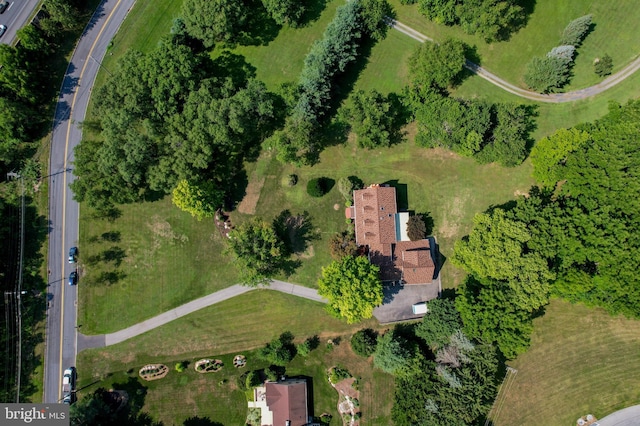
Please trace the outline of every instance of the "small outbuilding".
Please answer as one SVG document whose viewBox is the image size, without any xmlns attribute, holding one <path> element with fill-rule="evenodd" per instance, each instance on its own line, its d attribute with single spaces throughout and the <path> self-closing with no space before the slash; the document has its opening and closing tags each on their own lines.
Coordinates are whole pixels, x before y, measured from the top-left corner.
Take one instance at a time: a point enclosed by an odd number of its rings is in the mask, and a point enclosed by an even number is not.
<svg viewBox="0 0 640 426">
<path fill-rule="evenodd" d="M 412 305 L 412 310 L 414 315 L 422 315 L 427 313 L 428 311 L 427 303 L 425 302 L 420 302 Z"/>
</svg>

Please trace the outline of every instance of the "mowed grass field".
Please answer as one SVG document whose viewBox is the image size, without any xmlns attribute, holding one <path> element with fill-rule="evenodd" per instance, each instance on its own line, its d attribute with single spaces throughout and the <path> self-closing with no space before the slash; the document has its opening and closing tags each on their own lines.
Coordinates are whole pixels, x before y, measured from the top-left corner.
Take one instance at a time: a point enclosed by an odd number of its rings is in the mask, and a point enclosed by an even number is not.
<svg viewBox="0 0 640 426">
<path fill-rule="evenodd" d="M 373 369 L 371 362 L 358 357 L 350 350 L 349 340 L 352 333 L 365 326 L 376 327 L 375 320 L 351 326 L 327 316 L 322 304 L 267 290 L 258 290 L 194 313 L 126 342 L 107 348 L 82 351 L 78 358 L 78 387 L 85 396 L 99 387 L 136 390 L 145 387 L 143 410 L 167 424 L 182 424 L 186 418 L 197 415 L 226 425 L 243 424 L 247 408 L 245 396 L 236 385 L 236 378 L 245 371 L 267 367 L 265 363 L 258 360 L 253 350 L 286 331 L 292 331 L 296 344 L 317 334 L 321 345 L 306 358 L 297 357 L 287 367 L 286 374 L 290 376 L 302 375 L 312 377 L 314 405 L 316 416 L 326 411 L 336 417 L 337 394 L 326 382 L 326 369 L 337 364 L 344 366 L 361 379 L 363 421 L 367 424 L 385 426 L 390 424 L 389 414 L 392 402 L 393 377 Z M 147 383 L 137 378 L 137 371 L 148 363 L 163 363 L 170 368 L 167 378 Z M 226 365 L 219 373 L 200 374 L 192 370 L 196 360 L 204 357 L 221 359 Z M 240 352 L 249 359 L 245 369 L 232 368 L 232 357 Z M 189 361 L 189 368 L 182 374 L 174 370 L 175 363 Z M 339 342 L 330 350 L 326 343 L 329 338 Z"/>
<path fill-rule="evenodd" d="M 640 342 L 638 338 L 640 331 L 640 321 L 630 320 L 620 317 L 612 317 L 600 309 L 592 309 L 558 300 L 553 300 L 546 310 L 546 314 L 534 322 L 535 326 L 531 348 L 508 365 L 517 369 L 517 373 L 502 405 L 494 419 L 496 426 L 505 426 L 530 424 L 573 425 L 580 416 L 591 414 L 601 418 L 627 406 L 638 404 L 640 397 Z"/>
<path fill-rule="evenodd" d="M 409 6 L 401 5 L 399 0 L 389 0 L 395 8 L 398 20 L 421 32 L 437 41 L 441 41 L 448 37 L 458 38 L 475 47 L 481 59 L 481 65 L 500 77 L 514 84 L 524 87 L 523 77 L 527 64 L 533 56 L 543 56 L 554 47 L 558 45 L 563 30 L 570 21 L 586 14 L 593 14 L 594 29 L 586 38 L 576 57 L 571 84 L 565 88 L 567 91 L 590 86 L 602 80 L 593 72 L 593 59 L 608 54 L 613 58 L 614 72 L 619 71 L 640 54 L 640 40 L 637 36 L 637 23 L 640 18 L 640 10 L 634 0 L 623 0 L 612 2 L 605 0 L 575 0 L 571 1 L 543 0 L 532 2 L 534 10 L 530 15 L 527 25 L 511 37 L 508 42 L 487 43 L 480 37 L 467 35 L 457 26 L 447 27 L 427 20 L 418 10 L 417 4 Z"/>
</svg>

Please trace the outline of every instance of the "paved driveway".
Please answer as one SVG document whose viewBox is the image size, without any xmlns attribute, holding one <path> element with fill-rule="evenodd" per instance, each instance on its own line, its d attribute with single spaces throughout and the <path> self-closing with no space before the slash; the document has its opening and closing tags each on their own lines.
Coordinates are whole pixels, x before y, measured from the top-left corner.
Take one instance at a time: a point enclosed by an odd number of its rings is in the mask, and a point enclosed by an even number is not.
<svg viewBox="0 0 640 426">
<path fill-rule="evenodd" d="M 384 298 L 383 305 L 375 308 L 373 313 L 380 323 L 389 323 L 420 318 L 424 315 L 414 315 L 412 311 L 412 305 L 416 303 L 431 300 L 437 298 L 439 293 L 440 288 L 439 281 L 436 280 L 431 284 L 395 286 L 384 285 Z"/>
<path fill-rule="evenodd" d="M 618 411 L 607 416 L 599 420 L 592 425 L 607 426 L 636 426 L 640 425 L 640 405 L 635 405 Z"/>
</svg>

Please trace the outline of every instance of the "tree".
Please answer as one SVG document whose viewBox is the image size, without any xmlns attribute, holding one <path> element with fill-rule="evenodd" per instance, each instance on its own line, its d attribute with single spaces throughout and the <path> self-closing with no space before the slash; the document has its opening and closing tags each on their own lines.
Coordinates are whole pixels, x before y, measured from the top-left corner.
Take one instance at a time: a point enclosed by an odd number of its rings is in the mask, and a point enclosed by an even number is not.
<svg viewBox="0 0 640 426">
<path fill-rule="evenodd" d="M 418 324 L 415 331 L 416 335 L 424 340 L 433 351 L 443 346 L 450 341 L 450 337 L 455 333 L 462 328 L 462 321 L 460 317 L 460 313 L 455 309 L 455 302 L 449 299 L 435 299 L 428 303 L 428 312 L 423 318 L 422 322 Z"/>
<path fill-rule="evenodd" d="M 243 3 L 235 0 L 185 0 L 182 7 L 182 16 L 187 32 L 193 37 L 201 40 L 206 48 L 212 48 L 216 42 L 228 42 L 232 41 L 238 37 L 247 18 L 247 10 Z"/>
<path fill-rule="evenodd" d="M 373 354 L 377 347 L 377 343 L 378 333 L 372 329 L 368 328 L 366 329 L 362 329 L 358 331 L 352 336 L 351 341 L 351 346 L 353 351 L 358 355 L 364 357 L 368 357 Z"/>
<path fill-rule="evenodd" d="M 477 157 L 480 162 L 497 162 L 506 167 L 513 167 L 522 163 L 526 157 L 528 144 L 530 139 L 529 135 L 534 128 L 534 124 L 532 107 L 509 103 L 503 104 L 499 103 L 494 105 L 492 113 L 496 124 L 492 132 L 492 136 L 489 141 L 482 147 L 482 151 L 478 153 Z"/>
<path fill-rule="evenodd" d="M 353 201 L 353 191 L 355 190 L 362 189 L 364 185 L 362 181 L 358 177 L 354 176 L 345 177 L 339 178 L 337 183 L 338 189 L 345 199 L 348 205 L 351 205 Z"/>
<path fill-rule="evenodd" d="M 284 332 L 276 339 L 270 342 L 266 343 L 266 345 L 258 351 L 257 355 L 259 358 L 278 366 L 283 366 L 290 362 L 295 357 L 295 347 L 293 344 L 293 335 L 289 332 Z"/>
<path fill-rule="evenodd" d="M 267 11 L 276 23 L 283 25 L 288 25 L 295 28 L 301 23 L 306 10 L 305 2 L 298 0 L 262 0 L 262 3 Z"/>
<path fill-rule="evenodd" d="M 464 71 L 466 46 L 461 40 L 448 38 L 440 44 L 432 43 L 426 43 L 420 44 L 410 58 L 409 63 L 410 77 L 413 85 L 419 87 L 432 88 L 443 91 L 458 84 Z"/>
<path fill-rule="evenodd" d="M 555 89 L 560 88 L 568 82 L 570 69 L 569 64 L 565 59 L 554 56 L 547 56 L 543 58 L 535 57 L 527 64 L 524 80 L 526 84 L 531 88 L 541 93 L 547 93 Z"/>
<path fill-rule="evenodd" d="M 393 331 L 389 331 L 378 337 L 375 351 L 373 355 L 374 366 L 390 374 L 397 375 L 403 369 L 408 367 L 413 356 L 413 349 L 409 343 L 402 337 Z"/>
<path fill-rule="evenodd" d="M 360 0 L 362 7 L 361 15 L 365 30 L 369 37 L 374 40 L 379 41 L 385 38 L 389 26 L 387 24 L 386 20 L 396 15 L 395 14 L 392 7 L 386 0 Z"/>
<path fill-rule="evenodd" d="M 411 241 L 423 240 L 427 236 L 426 231 L 426 225 L 423 219 L 420 215 L 414 215 L 409 217 L 407 224 L 407 235 Z"/>
<path fill-rule="evenodd" d="M 594 61 L 594 71 L 598 76 L 603 77 L 611 74 L 613 67 L 613 61 L 611 57 L 607 53 L 601 58 L 599 58 Z"/>
<path fill-rule="evenodd" d="M 209 217 L 213 217 L 217 209 L 222 203 L 224 194 L 222 190 L 217 189 L 212 182 L 191 182 L 187 180 L 180 180 L 172 193 L 172 200 L 174 204 L 182 210 L 188 212 L 199 220 Z"/>
<path fill-rule="evenodd" d="M 354 94 L 352 106 L 346 110 L 353 130 L 357 136 L 358 147 L 372 149 L 380 147 L 388 147 L 393 143 L 401 140 L 400 128 L 401 124 L 399 117 L 398 105 L 393 103 L 389 96 L 385 96 L 374 90 L 367 93 L 361 90 Z"/>
<path fill-rule="evenodd" d="M 492 213 L 477 214 L 474 218 L 474 228 L 468 237 L 455 243 L 454 250 L 453 262 L 478 278 L 487 278 L 505 282 L 513 291 L 514 297 L 512 301 L 518 308 L 528 312 L 534 312 L 549 301 L 549 282 L 555 278 L 554 273 L 550 270 L 546 259 L 537 252 L 530 250 L 528 243 L 532 238 L 531 233 L 525 224 L 507 217 L 506 213 L 501 209 L 495 209 Z"/>
<path fill-rule="evenodd" d="M 588 14 L 572 21 L 565 27 L 560 42 L 561 45 L 569 45 L 577 47 L 579 46 L 587 34 L 591 26 L 592 22 L 592 15 Z"/>
<path fill-rule="evenodd" d="M 383 300 L 382 286 L 379 276 L 379 267 L 370 263 L 366 257 L 359 256 L 357 257 L 347 256 L 338 261 L 334 261 L 329 265 L 322 268 L 322 276 L 318 283 L 318 293 L 329 300 L 327 307 L 328 312 L 337 317 L 344 317 L 348 323 L 354 323 L 372 317 L 374 307 L 379 306 Z"/>
<path fill-rule="evenodd" d="M 256 286 L 268 281 L 268 278 L 281 268 L 286 258 L 284 244 L 278 236 L 271 225 L 258 218 L 254 218 L 239 225 L 229 233 L 228 251 L 232 253 L 235 257 L 245 285 Z"/>
<path fill-rule="evenodd" d="M 566 162 L 569 155 L 591 140 L 590 133 L 573 128 L 571 129 L 559 129 L 552 135 L 544 138 L 537 142 L 531 152 L 530 158 L 534 168 L 533 175 L 535 179 L 545 187 L 555 187 L 556 183 L 560 180 L 558 174 L 559 170 Z"/>
<path fill-rule="evenodd" d="M 348 231 L 343 231 L 343 232 L 335 234 L 330 238 L 329 243 L 330 252 L 333 259 L 339 260 L 347 256 L 357 256 L 358 247 L 355 241 L 355 237 L 353 233 Z"/>
</svg>

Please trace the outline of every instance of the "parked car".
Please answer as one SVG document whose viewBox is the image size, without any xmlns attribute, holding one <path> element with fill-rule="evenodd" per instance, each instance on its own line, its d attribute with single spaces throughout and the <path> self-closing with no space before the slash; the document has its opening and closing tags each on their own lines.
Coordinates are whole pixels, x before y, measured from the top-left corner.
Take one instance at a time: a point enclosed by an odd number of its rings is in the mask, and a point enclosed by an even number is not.
<svg viewBox="0 0 640 426">
<path fill-rule="evenodd" d="M 78 280 L 78 276 L 77 271 L 74 271 L 70 273 L 69 278 L 69 285 L 71 286 L 76 285 Z"/>
<path fill-rule="evenodd" d="M 8 7 L 10 3 L 8 1 L 4 0 L 2 1 L 0 1 L 0 14 L 4 13 Z M 4 29 L 6 30 L 6 26 Z"/>
<path fill-rule="evenodd" d="M 78 251 L 77 247 L 71 247 L 69 254 L 68 261 L 70 264 L 75 263 L 78 255 Z"/>
<path fill-rule="evenodd" d="M 0 37 L 2 37 L 2 35 L 6 32 L 7 28 L 5 25 L 0 25 Z"/>
<path fill-rule="evenodd" d="M 76 371 L 75 367 L 70 367 L 64 370 L 63 377 L 62 386 L 63 398 L 62 402 L 69 405 L 75 402 L 75 391 L 76 375 Z"/>
</svg>

